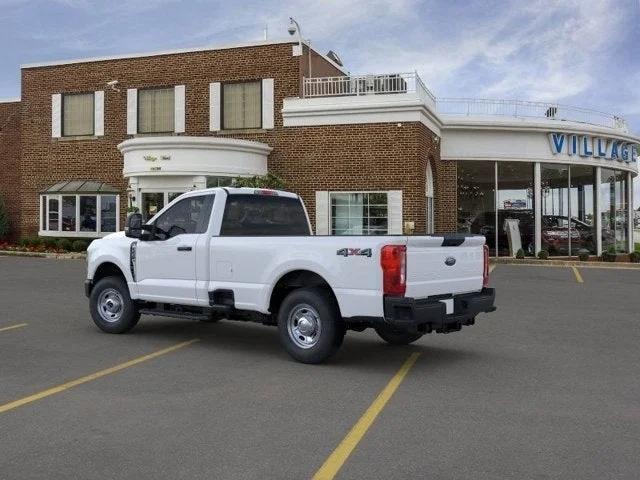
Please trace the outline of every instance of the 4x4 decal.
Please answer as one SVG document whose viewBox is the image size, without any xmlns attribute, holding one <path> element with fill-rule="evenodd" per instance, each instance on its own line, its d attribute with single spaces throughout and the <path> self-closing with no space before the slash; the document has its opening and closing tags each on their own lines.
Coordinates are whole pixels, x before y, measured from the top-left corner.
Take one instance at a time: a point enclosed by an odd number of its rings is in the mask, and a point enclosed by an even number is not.
<svg viewBox="0 0 640 480">
<path fill-rule="evenodd" d="M 369 248 L 364 249 L 354 248 L 343 248 L 337 251 L 337 255 L 346 257 L 351 256 L 361 256 L 372 257 L 372 250 Z"/>
</svg>

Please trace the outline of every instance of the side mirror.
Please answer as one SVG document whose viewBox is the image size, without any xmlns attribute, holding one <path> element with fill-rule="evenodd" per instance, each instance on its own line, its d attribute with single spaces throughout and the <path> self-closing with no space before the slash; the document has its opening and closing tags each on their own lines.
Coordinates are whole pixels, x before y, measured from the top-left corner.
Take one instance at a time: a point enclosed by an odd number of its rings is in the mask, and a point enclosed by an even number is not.
<svg viewBox="0 0 640 480">
<path fill-rule="evenodd" d="M 131 213 L 127 218 L 125 224 L 125 234 L 127 237 L 139 239 L 141 238 L 142 234 L 143 219 L 141 213 Z"/>
</svg>

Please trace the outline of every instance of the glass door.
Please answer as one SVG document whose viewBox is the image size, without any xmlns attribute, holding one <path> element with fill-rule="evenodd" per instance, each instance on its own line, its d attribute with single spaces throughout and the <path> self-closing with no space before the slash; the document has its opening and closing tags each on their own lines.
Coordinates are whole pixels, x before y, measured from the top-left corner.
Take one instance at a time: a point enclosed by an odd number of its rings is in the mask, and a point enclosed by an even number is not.
<svg viewBox="0 0 640 480">
<path fill-rule="evenodd" d="M 144 192 L 141 196 L 142 200 L 141 205 L 141 212 L 143 217 L 143 221 L 146 222 L 150 219 L 164 207 L 165 203 L 165 192 Z"/>
</svg>

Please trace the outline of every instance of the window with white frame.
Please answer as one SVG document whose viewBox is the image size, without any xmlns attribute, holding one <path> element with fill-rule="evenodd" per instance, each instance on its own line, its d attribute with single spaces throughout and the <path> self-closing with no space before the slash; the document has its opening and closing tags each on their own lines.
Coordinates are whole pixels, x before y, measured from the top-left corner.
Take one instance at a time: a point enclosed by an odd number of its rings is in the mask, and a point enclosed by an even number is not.
<svg viewBox="0 0 640 480">
<path fill-rule="evenodd" d="M 62 94 L 62 137 L 77 136 L 92 136 L 95 132 L 95 127 L 94 123 L 95 119 L 94 92 L 88 93 Z"/>
<path fill-rule="evenodd" d="M 256 129 L 262 127 L 262 81 L 253 81 L 251 82 L 225 83 L 222 87 L 222 111 L 223 129 Z"/>
<path fill-rule="evenodd" d="M 105 184 L 97 182 L 73 181 L 59 183 L 42 192 L 40 196 L 40 235 L 48 236 L 71 237 L 97 237 L 118 231 L 120 227 L 119 223 L 119 197 L 111 187 L 104 189 Z M 103 189 L 103 193 L 94 193 L 87 190 L 99 191 Z M 71 191 L 68 187 L 75 187 L 77 191 Z"/>
<path fill-rule="evenodd" d="M 386 192 L 330 192 L 330 210 L 331 214 L 330 225 L 330 234 L 335 235 L 385 235 L 389 233 L 389 215 L 388 196 Z"/>
<path fill-rule="evenodd" d="M 142 89 L 137 92 L 138 108 L 137 127 L 138 133 L 165 133 L 174 132 L 175 128 L 175 90 L 172 86 L 171 88 L 162 88 Z"/>
</svg>

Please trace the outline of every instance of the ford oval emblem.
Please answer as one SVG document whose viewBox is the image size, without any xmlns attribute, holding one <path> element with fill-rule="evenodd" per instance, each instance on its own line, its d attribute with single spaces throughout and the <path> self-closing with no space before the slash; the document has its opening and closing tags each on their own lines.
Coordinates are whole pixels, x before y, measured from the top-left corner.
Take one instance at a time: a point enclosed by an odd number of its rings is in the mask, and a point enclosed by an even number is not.
<svg viewBox="0 0 640 480">
<path fill-rule="evenodd" d="M 455 265 L 456 261 L 457 260 L 453 257 L 447 257 L 445 261 L 445 263 L 447 266 L 451 266 Z"/>
</svg>

